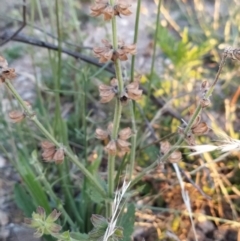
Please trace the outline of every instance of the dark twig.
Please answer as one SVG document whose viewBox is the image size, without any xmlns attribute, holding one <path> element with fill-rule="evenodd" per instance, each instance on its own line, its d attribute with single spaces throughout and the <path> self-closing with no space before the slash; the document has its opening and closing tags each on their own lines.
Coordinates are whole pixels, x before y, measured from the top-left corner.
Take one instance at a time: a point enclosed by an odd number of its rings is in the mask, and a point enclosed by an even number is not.
<svg viewBox="0 0 240 241">
<path fill-rule="evenodd" d="M 0 39 L 5 40 L 10 38 L 10 40 L 23 43 L 32 45 L 57 51 L 58 47 L 56 45 L 33 38 L 32 38 L 21 33 L 13 36 L 13 35 L 10 31 L 6 31 L 2 33 L 0 33 Z M 109 65 L 104 67 L 104 66 L 94 59 L 85 55 L 69 50 L 65 48 L 62 48 L 62 52 L 77 59 L 79 59 L 83 61 L 101 68 L 103 68 L 110 73 L 114 75 L 115 75 L 115 70 L 110 66 Z M 150 94 L 150 98 L 153 103 L 158 107 L 161 108 L 165 105 L 165 101 L 161 99 L 155 97 L 154 95 Z M 165 112 L 165 113 L 170 115 L 175 118 L 181 121 L 182 117 L 178 113 L 173 110 L 169 109 L 168 108 Z M 141 85 L 141 89 L 142 89 L 144 94 L 147 95 L 147 90 L 143 87 Z"/>
<path fill-rule="evenodd" d="M 27 36 L 22 34 L 18 34 L 18 35 L 13 37 L 11 40 L 24 43 L 31 45 L 49 49 L 57 51 L 58 50 L 58 46 L 55 45 L 50 43 L 44 42 L 44 41 L 33 38 Z M 83 61 L 94 65 L 98 67 L 102 67 L 104 66 L 94 59 L 79 53 L 77 53 L 73 51 L 62 48 L 62 53 L 64 53 L 77 59 L 83 60 Z M 9 31 L 5 31 L 0 35 L 0 39 L 4 39 L 3 40 L 7 39 L 12 35 Z M 113 74 L 115 74 L 115 73 L 114 69 L 109 66 L 108 66 L 104 69 Z"/>
<path fill-rule="evenodd" d="M 50 33 L 43 29 L 33 24 L 29 23 L 28 24 L 27 20 L 25 26 L 28 26 L 33 28 L 39 31 L 52 38 L 52 39 L 56 39 L 57 41 L 57 37 L 51 33 Z M 79 51 L 87 49 L 88 50 L 92 50 L 92 47 L 88 46 L 84 46 L 78 45 L 68 41 L 64 41 L 64 40 L 61 42 L 67 45 L 73 46 L 74 47 Z M 22 24 L 23 22 L 24 21 L 14 18 L 4 15 L 2 15 L 1 17 L 0 15 L 0 19 L 5 19 L 7 18 L 13 21 L 14 21 L 18 22 Z"/>
<path fill-rule="evenodd" d="M 4 41 L 0 43 L 0 46 L 2 46 L 8 42 L 12 39 L 19 34 L 26 25 L 26 0 L 23 0 L 22 16 L 22 18 L 23 20 L 21 25 L 18 30 L 14 32 L 14 33 L 3 40 Z"/>
</svg>

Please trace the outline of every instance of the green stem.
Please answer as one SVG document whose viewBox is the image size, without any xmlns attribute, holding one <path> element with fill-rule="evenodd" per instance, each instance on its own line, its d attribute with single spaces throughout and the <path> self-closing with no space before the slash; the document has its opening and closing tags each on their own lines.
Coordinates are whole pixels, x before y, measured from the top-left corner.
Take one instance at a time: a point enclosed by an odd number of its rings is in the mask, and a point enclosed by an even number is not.
<svg viewBox="0 0 240 241">
<path fill-rule="evenodd" d="M 148 90 L 147 97 L 149 98 L 147 98 L 149 101 L 151 91 L 150 91 L 153 78 L 154 70 L 155 61 L 156 57 L 156 50 L 158 34 L 159 30 L 160 22 L 159 23 L 160 18 L 161 8 L 162 0 L 158 0 L 157 19 L 156 17 L 156 28 L 154 36 L 154 40 L 153 53 L 151 65 L 150 78 L 148 84 Z"/>
<path fill-rule="evenodd" d="M 133 43 L 136 44 L 137 42 L 138 36 L 139 24 L 140 14 L 141 0 L 138 0 L 136 14 L 135 22 L 134 37 Z M 132 82 L 134 78 L 134 74 L 135 62 L 136 56 L 134 55 L 132 55 L 131 68 L 131 78 Z"/>
<path fill-rule="evenodd" d="M 123 78 L 122 73 L 121 63 L 119 59 L 118 59 L 114 62 L 116 74 L 116 77 L 118 81 L 118 85 L 119 91 L 118 96 L 116 100 L 114 115 L 113 126 L 112 137 L 111 135 L 112 140 L 117 140 L 120 122 L 121 117 L 122 107 L 120 100 L 120 97 L 123 92 L 124 86 Z M 114 191 L 115 185 L 115 180 L 114 176 L 115 168 L 115 156 L 110 156 L 109 154 L 108 161 L 108 193 L 110 200 L 113 198 Z M 113 16 L 112 21 L 112 39 L 113 49 L 116 50 L 118 49 L 117 28 L 116 16 Z M 112 213 L 112 202 L 110 201 L 107 206 L 107 216 L 111 217 Z M 110 0 L 110 4 L 114 7 L 114 0 Z"/>
<path fill-rule="evenodd" d="M 45 128 L 39 121 L 34 113 L 30 108 L 28 108 L 26 104 L 17 92 L 9 80 L 6 80 L 5 83 L 6 86 L 23 108 L 25 112 L 35 124 L 38 128 L 45 136 L 47 138 L 55 144 L 58 148 L 62 148 L 64 146 L 56 140 Z M 99 183 L 92 175 L 77 158 L 74 154 L 65 147 L 64 150 L 65 155 L 77 166 L 95 187 L 103 197 L 106 197 L 106 193 L 102 186 Z"/>
<path fill-rule="evenodd" d="M 108 194 L 111 200 L 113 197 L 115 185 L 115 179 L 114 175 L 115 169 L 115 155 L 109 155 L 108 160 Z M 117 140 L 119 127 L 120 123 L 122 108 L 122 107 L 121 103 L 119 99 L 116 99 L 115 110 L 114 115 L 113 126 L 112 137 L 111 135 L 112 140 Z M 108 216 L 111 216 L 111 203 L 110 203 L 107 210 Z"/>
<path fill-rule="evenodd" d="M 114 62 L 116 74 L 116 78 L 118 79 L 118 84 L 119 92 L 120 96 L 123 90 L 124 83 L 123 82 L 122 74 L 121 61 L 118 59 Z M 117 23 L 116 18 L 117 17 L 113 16 L 112 21 L 112 33 L 113 49 L 116 50 L 118 49 L 118 44 Z M 110 0 L 111 5 L 114 6 L 114 0 Z"/>
<path fill-rule="evenodd" d="M 172 146 L 168 153 L 167 153 L 161 157 L 160 161 L 158 160 L 154 162 L 149 166 L 143 170 L 143 172 L 138 175 L 131 183 L 130 187 L 134 186 L 138 181 L 140 181 L 145 174 L 154 168 L 160 163 L 158 162 L 165 162 L 168 158 L 175 150 L 179 149 L 180 146 L 184 140 L 187 133 L 188 133 L 196 119 L 200 113 L 202 109 L 201 104 L 199 103 L 196 109 L 186 127 L 183 134 L 179 136 L 179 138 L 177 142 L 176 142 L 174 146 Z M 223 67 L 225 63 L 226 58 L 228 57 L 224 53 L 220 63 L 219 68 L 214 81 L 205 95 L 205 98 L 209 98 L 211 95 L 218 80 Z"/>
<path fill-rule="evenodd" d="M 55 89 L 60 90 L 61 80 L 62 66 L 61 68 L 62 62 L 62 37 L 60 24 L 59 13 L 60 8 L 59 4 L 59 0 L 55 0 L 55 9 L 56 21 L 57 33 L 58 43 L 57 60 L 57 64 L 56 68 L 55 68 L 57 72 L 55 76 L 55 82 L 54 80 Z M 56 128 L 58 128 L 57 133 L 59 136 L 60 134 L 60 133 L 59 129 L 61 121 L 60 122 L 61 115 L 60 108 L 61 110 L 60 98 L 60 94 L 59 92 L 55 92 L 55 96 L 56 106 L 55 111 L 56 113 L 55 118 Z"/>
<path fill-rule="evenodd" d="M 131 101 L 130 109 L 131 113 L 132 130 L 132 132 L 131 145 L 130 162 L 129 179 L 131 181 L 134 168 L 136 152 L 137 133 L 136 123 L 135 118 L 135 110 L 133 101 Z"/>
<path fill-rule="evenodd" d="M 134 168 L 136 151 L 137 133 L 136 123 L 135 116 L 135 102 L 131 101 L 130 108 L 131 113 L 132 131 L 133 134 L 131 140 L 131 145 L 130 162 L 129 179 L 131 181 Z M 134 38 L 133 43 L 135 44 L 137 43 L 138 35 L 139 24 L 140 14 L 141 0 L 138 0 L 137 7 L 135 22 Z M 134 80 L 134 76 L 135 60 L 136 56 L 134 55 L 132 56 L 131 67 L 131 78 L 132 82 Z"/>
</svg>

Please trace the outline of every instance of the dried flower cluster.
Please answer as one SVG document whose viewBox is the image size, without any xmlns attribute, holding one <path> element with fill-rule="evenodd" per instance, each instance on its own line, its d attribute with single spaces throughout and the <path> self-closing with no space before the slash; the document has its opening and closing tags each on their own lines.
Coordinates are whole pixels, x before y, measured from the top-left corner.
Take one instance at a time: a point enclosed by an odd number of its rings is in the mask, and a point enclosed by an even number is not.
<svg viewBox="0 0 240 241">
<path fill-rule="evenodd" d="M 103 85 L 99 85 L 99 91 L 101 99 L 100 102 L 102 103 L 106 103 L 111 101 L 118 92 L 118 82 L 116 78 L 113 78 L 110 83 L 110 86 L 102 84 Z M 135 101 L 140 99 L 142 95 L 142 90 L 139 89 L 139 83 L 138 79 L 132 82 L 124 87 L 124 90 L 120 97 L 121 102 L 126 102 L 130 99 L 135 100 Z"/>
<path fill-rule="evenodd" d="M 43 152 L 42 153 L 42 158 L 47 162 L 55 162 L 57 164 L 61 164 L 64 160 L 64 150 L 61 148 L 59 148 L 57 149 L 54 143 L 47 141 L 42 141 L 41 143 L 41 147 Z"/>
<path fill-rule="evenodd" d="M 168 161 L 171 163 L 175 163 L 179 162 L 182 158 L 182 155 L 180 151 L 174 151 L 173 154 L 172 152 L 168 158 Z M 168 141 L 164 141 L 160 143 L 160 147 L 161 145 L 160 149 L 161 153 L 165 155 L 166 154 L 170 151 L 171 147 L 171 145 Z"/>
<path fill-rule="evenodd" d="M 8 68 L 8 64 L 6 60 L 1 56 L 0 57 L 0 82 L 4 83 L 6 79 L 12 80 L 13 79 L 16 77 L 15 69 L 11 68 Z"/>
<path fill-rule="evenodd" d="M 58 234 L 59 232 L 62 228 L 61 226 L 55 223 L 61 214 L 61 213 L 54 209 L 47 217 L 44 208 L 38 206 L 36 214 L 34 211 L 31 218 L 33 219 L 27 218 L 24 219 L 25 224 L 26 224 L 32 228 L 36 229 L 37 230 L 34 234 L 34 237 L 39 238 L 43 236 L 45 233 L 46 235 L 53 234 Z"/>
<path fill-rule="evenodd" d="M 127 98 L 127 99 L 131 99 L 136 101 L 137 100 L 141 99 L 142 93 L 143 91 L 139 89 L 139 82 L 140 81 L 136 80 L 130 83 L 131 84 L 126 85 L 125 90 L 124 96 L 128 97 Z"/>
<path fill-rule="evenodd" d="M 129 147 L 131 144 L 126 140 L 129 139 L 131 137 L 132 133 L 130 128 L 128 127 L 123 129 L 119 132 L 117 140 L 111 139 L 111 137 L 113 126 L 111 122 L 108 126 L 107 130 L 105 130 L 98 128 L 96 130 L 96 138 L 100 139 L 101 140 L 107 140 L 109 141 L 107 145 L 105 146 L 105 150 L 108 154 L 113 155 L 123 156 L 124 155 L 128 152 L 130 151 Z"/>
<path fill-rule="evenodd" d="M 106 85 L 103 84 L 99 85 L 99 93 L 101 98 L 100 102 L 102 103 L 106 103 L 111 101 L 117 93 L 118 91 L 118 82 L 116 78 L 113 78 L 110 82 L 110 86 Z"/>
<path fill-rule="evenodd" d="M 96 17 L 102 15 L 104 16 L 104 20 L 107 21 L 112 19 L 114 15 L 115 16 L 119 16 L 122 15 L 127 16 L 131 14 L 131 11 L 128 9 L 132 6 L 129 4 L 125 2 L 127 1 L 122 0 L 118 0 L 117 4 L 113 6 L 110 5 L 108 0 L 96 0 L 95 3 L 95 5 L 91 6 L 91 16 Z"/>
<path fill-rule="evenodd" d="M 228 58 L 233 59 L 231 60 L 236 60 L 240 61 L 240 49 L 238 48 L 229 47 L 225 49 L 224 52 L 224 53 L 227 57 Z"/>
<path fill-rule="evenodd" d="M 116 59 L 120 59 L 121 61 L 125 61 L 129 58 L 127 56 L 128 54 L 135 55 L 136 53 L 136 46 L 135 44 L 129 45 L 125 45 L 125 42 L 121 40 L 118 41 L 118 47 L 117 49 L 113 49 L 113 46 L 108 40 L 104 39 L 103 38 L 102 43 L 105 45 L 102 47 L 97 47 L 93 48 L 93 50 L 95 57 L 99 58 L 99 62 L 102 63 L 109 62 L 107 61 L 113 60 L 111 61 L 116 61 Z"/>
<path fill-rule="evenodd" d="M 25 113 L 21 111 L 15 110 L 16 111 L 12 111 L 9 113 L 9 117 L 12 122 L 15 123 L 21 122 L 25 117 Z"/>
<path fill-rule="evenodd" d="M 195 121 L 192 126 L 190 131 L 185 135 L 185 139 L 189 146 L 195 146 L 196 144 L 195 139 L 195 135 L 202 135 L 207 134 L 210 129 L 206 123 L 205 122 L 201 122 L 201 118 L 200 114 L 195 120 Z M 179 133 L 183 134 L 184 133 L 184 129 L 183 128 L 179 128 Z M 192 115 L 192 111 L 190 114 Z"/>
</svg>

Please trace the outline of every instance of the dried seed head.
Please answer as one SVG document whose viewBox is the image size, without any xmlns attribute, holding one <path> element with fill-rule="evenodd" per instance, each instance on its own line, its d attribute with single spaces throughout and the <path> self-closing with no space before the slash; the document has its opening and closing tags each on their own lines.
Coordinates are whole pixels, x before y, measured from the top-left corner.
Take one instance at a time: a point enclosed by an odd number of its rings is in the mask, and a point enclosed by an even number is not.
<svg viewBox="0 0 240 241">
<path fill-rule="evenodd" d="M 194 135 L 191 133 L 189 133 L 186 137 L 186 139 L 185 139 L 188 144 L 192 146 L 195 146 L 196 144 Z"/>
<path fill-rule="evenodd" d="M 64 150 L 62 148 L 58 148 L 53 157 L 53 161 L 54 160 L 56 164 L 60 164 L 63 163 L 64 159 Z"/>
<path fill-rule="evenodd" d="M 129 152 L 130 151 L 129 146 L 132 145 L 128 142 L 124 140 L 119 139 L 118 138 L 116 142 L 117 146 L 117 149 L 121 152 Z"/>
<path fill-rule="evenodd" d="M 192 133 L 188 133 L 185 138 L 185 140 L 188 144 L 190 146 L 196 146 L 195 138 L 193 134 Z M 190 151 L 195 151 L 193 149 Z"/>
<path fill-rule="evenodd" d="M 193 128 L 192 127 L 192 132 L 193 134 L 198 135 L 207 134 L 210 128 L 208 126 L 205 122 L 202 122 L 200 123 Z"/>
<path fill-rule="evenodd" d="M 126 61 L 128 59 L 127 55 L 129 54 L 134 55 L 136 54 L 136 46 L 135 44 L 129 45 L 125 45 L 125 42 L 123 40 L 119 40 L 118 43 L 118 49 L 116 51 L 116 58 L 118 58 L 122 61 Z"/>
<path fill-rule="evenodd" d="M 110 155 L 116 155 L 117 153 L 117 149 L 116 142 L 113 140 L 111 140 L 107 145 L 105 148 L 105 151 Z"/>
<path fill-rule="evenodd" d="M 112 86 L 104 85 L 103 84 L 99 86 L 99 94 L 101 98 L 100 102 L 102 103 L 106 103 L 112 100 L 118 91 L 118 83 L 117 79 L 113 78 L 110 83 L 111 85 Z"/>
<path fill-rule="evenodd" d="M 105 130 L 98 128 L 97 128 L 95 132 L 97 140 L 98 139 L 103 140 L 107 140 L 109 135 L 109 132 Z"/>
<path fill-rule="evenodd" d="M 42 157 L 44 160 L 48 162 L 53 160 L 54 155 L 56 151 L 55 147 L 53 148 L 43 150 Z"/>
<path fill-rule="evenodd" d="M 49 141 L 46 140 L 41 142 L 41 147 L 43 150 L 48 149 L 56 148 L 55 144 Z"/>
<path fill-rule="evenodd" d="M 160 149 L 161 153 L 165 154 L 170 150 L 171 146 L 169 142 L 167 141 L 163 141 L 161 142 L 160 143 Z"/>
<path fill-rule="evenodd" d="M 1 56 L 0 57 L 0 82 L 4 83 L 6 78 L 7 79 L 11 80 L 15 78 L 16 76 L 15 69 L 11 68 L 8 68 L 8 64 L 6 60 Z"/>
<path fill-rule="evenodd" d="M 127 96 L 129 98 L 136 101 L 137 100 L 141 99 L 142 94 L 142 90 L 139 90 L 139 82 L 137 81 L 135 81 L 129 84 L 125 87 Z"/>
<path fill-rule="evenodd" d="M 25 114 L 21 111 L 19 111 L 15 110 L 17 111 L 12 111 L 9 113 L 9 117 L 13 123 L 17 123 L 22 121 L 25 117 Z"/>
<path fill-rule="evenodd" d="M 110 5 L 109 4 L 107 0 L 96 0 L 95 3 L 95 5 L 91 6 L 91 16 L 96 17 L 102 15 L 104 15 L 104 20 L 111 20 L 114 15 L 114 10 L 112 6 Z"/>
<path fill-rule="evenodd" d="M 224 53 L 227 57 L 228 58 L 233 59 L 231 60 L 236 60 L 240 61 L 240 49 L 231 47 L 229 47 L 225 49 L 224 52 Z"/>
<path fill-rule="evenodd" d="M 112 19 L 114 15 L 114 8 L 113 7 L 109 5 L 109 6 L 106 7 L 103 12 L 105 22 L 106 21 L 108 21 Z"/>
<path fill-rule="evenodd" d="M 203 98 L 200 100 L 200 104 L 202 108 L 204 108 L 208 107 L 211 103 L 212 102 L 208 99 L 210 98 L 205 98 L 207 99 Z"/>
<path fill-rule="evenodd" d="M 210 86 L 208 81 L 206 80 L 202 82 L 201 87 L 201 91 L 205 93 L 208 91 Z"/>
<path fill-rule="evenodd" d="M 133 13 L 128 9 L 132 6 L 129 4 L 125 2 L 127 1 L 122 0 L 118 0 L 118 2 L 114 7 L 114 15 L 121 16 L 119 15 L 129 16 L 131 14 Z"/>
<path fill-rule="evenodd" d="M 1 71 L 1 73 L 0 77 L 3 83 L 5 80 L 6 79 L 7 79 L 11 80 L 15 78 L 16 76 L 15 69 L 11 68 L 7 68 L 9 69 L 5 69 Z"/>
<path fill-rule="evenodd" d="M 182 153 L 179 151 L 174 151 L 168 158 L 168 160 L 172 163 L 179 163 L 177 162 L 181 161 L 182 157 Z"/>
<path fill-rule="evenodd" d="M 120 131 L 118 137 L 119 135 L 119 139 L 124 140 L 126 140 L 130 138 L 132 134 L 132 132 L 130 128 L 128 127 L 126 128 L 125 128 Z"/>
<path fill-rule="evenodd" d="M 104 39 L 103 38 L 102 43 L 105 45 L 102 47 L 97 47 L 93 48 L 93 50 L 95 57 L 99 58 L 99 62 L 102 63 L 108 62 L 108 61 L 112 60 L 114 51 L 113 52 L 113 47 L 108 40 Z"/>
<path fill-rule="evenodd" d="M 182 156 L 181 152 L 176 150 L 177 151 L 175 151 L 169 155 L 171 156 L 168 157 L 168 161 L 172 163 L 176 163 L 179 162 L 182 158 Z M 160 150 L 162 154 L 165 154 L 169 152 L 171 148 L 171 144 L 167 141 L 162 141 L 160 144 Z"/>
<path fill-rule="evenodd" d="M 113 49 L 113 47 L 108 40 L 103 39 L 102 42 L 105 45 L 102 47 L 97 47 L 93 48 L 93 50 L 95 57 L 99 58 L 99 62 L 102 63 L 109 62 L 107 61 L 113 60 L 111 61 L 116 61 L 116 59 L 121 59 L 119 60 L 124 61 L 128 59 L 127 54 L 131 54 L 132 55 L 136 54 L 136 46 L 135 44 L 131 45 L 125 45 L 124 41 L 119 40 L 118 43 L 118 49 Z"/>
</svg>

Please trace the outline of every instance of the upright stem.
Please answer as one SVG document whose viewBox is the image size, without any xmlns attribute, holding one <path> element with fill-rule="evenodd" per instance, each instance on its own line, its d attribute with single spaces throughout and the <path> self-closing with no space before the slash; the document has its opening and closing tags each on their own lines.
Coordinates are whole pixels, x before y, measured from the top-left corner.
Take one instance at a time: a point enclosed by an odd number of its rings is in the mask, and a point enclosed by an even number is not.
<svg viewBox="0 0 240 241">
<path fill-rule="evenodd" d="M 141 0 L 138 0 L 136 14 L 135 22 L 134 37 L 133 43 L 135 44 L 137 43 L 138 35 L 139 24 L 140 14 Z M 134 75 L 135 61 L 136 56 L 134 55 L 132 55 L 131 68 L 131 80 L 135 79 L 134 78 Z"/>
<path fill-rule="evenodd" d="M 114 115 L 113 124 L 112 137 L 111 135 L 112 140 L 117 140 L 120 122 L 121 117 L 122 107 L 120 100 L 120 97 L 123 91 L 124 85 L 123 81 L 121 63 L 119 59 L 115 60 L 114 62 L 116 74 L 116 77 L 118 81 L 119 94 L 117 97 L 116 101 Z M 115 185 L 114 180 L 115 180 L 114 176 L 115 168 L 115 156 L 113 156 L 109 155 L 108 160 L 108 193 L 110 200 L 113 198 L 114 191 Z M 118 49 L 117 28 L 117 24 L 115 15 L 114 17 L 113 15 L 112 22 L 113 49 L 116 50 Z M 108 206 L 107 207 L 107 215 L 110 217 L 112 214 L 112 202 L 110 201 Z M 114 7 L 114 0 L 110 0 L 110 4 Z"/>
<path fill-rule="evenodd" d="M 17 92 L 9 80 L 5 80 L 5 84 L 8 89 L 13 95 L 17 100 L 19 103 L 23 108 L 28 117 L 33 121 L 38 128 L 45 136 L 47 138 L 55 144 L 58 148 L 62 148 L 64 146 L 56 140 L 39 121 L 36 116 L 34 112 L 29 108 L 28 108 L 26 104 Z M 102 186 L 99 183 L 93 176 L 84 166 L 78 159 L 76 155 L 75 155 L 69 150 L 65 147 L 64 150 L 65 155 L 78 167 L 89 180 L 98 191 L 103 197 L 106 197 L 106 193 Z"/>
<path fill-rule="evenodd" d="M 135 102 L 131 101 L 130 106 L 131 116 L 132 128 L 132 132 L 133 134 L 131 138 L 131 145 L 130 162 L 129 179 L 131 181 L 134 168 L 136 151 L 137 132 L 135 116 Z M 140 14 L 141 0 L 138 0 L 137 7 L 137 9 L 135 23 L 134 38 L 133 43 L 135 44 L 137 43 L 138 35 L 139 24 Z M 134 75 L 135 59 L 135 55 L 132 56 L 131 67 L 131 81 L 134 81 Z"/>
<path fill-rule="evenodd" d="M 156 51 L 157 39 L 159 30 L 160 22 L 159 24 L 161 9 L 162 0 L 158 0 L 158 4 L 157 15 L 156 22 L 155 24 L 156 28 L 154 36 L 154 40 L 153 53 L 152 59 L 151 66 L 150 78 L 148 84 L 148 91 L 147 96 L 148 94 L 148 99 L 149 101 L 151 90 L 150 92 L 153 76 L 154 72 L 154 68 L 156 56 Z"/>
<path fill-rule="evenodd" d="M 132 132 L 131 145 L 130 162 L 129 176 L 129 180 L 131 181 L 133 173 L 135 161 L 136 151 L 137 134 L 137 131 L 135 117 L 135 108 L 134 104 L 135 104 L 132 100 L 130 106 L 131 116 L 132 128 Z"/>
</svg>

